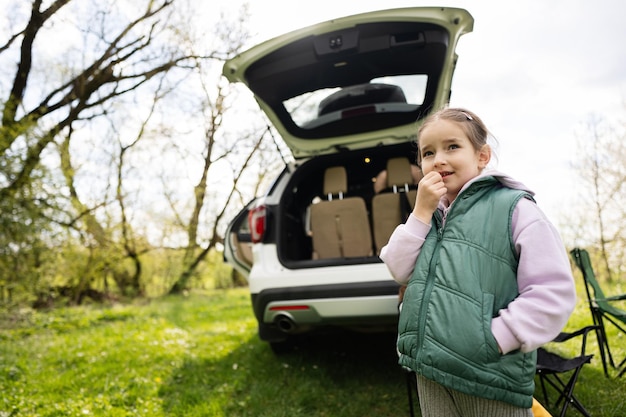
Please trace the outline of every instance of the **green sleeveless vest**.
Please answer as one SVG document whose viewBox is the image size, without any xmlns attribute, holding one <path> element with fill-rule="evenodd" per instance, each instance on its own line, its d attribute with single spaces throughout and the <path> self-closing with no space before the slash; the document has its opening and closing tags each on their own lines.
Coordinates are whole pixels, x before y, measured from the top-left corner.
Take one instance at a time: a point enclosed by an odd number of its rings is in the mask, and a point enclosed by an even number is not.
<svg viewBox="0 0 626 417">
<path fill-rule="evenodd" d="M 500 354 L 490 327 L 492 319 L 518 295 L 516 274 L 518 261 L 511 234 L 512 213 L 518 201 L 524 197 L 533 199 L 527 192 L 503 187 L 494 177 L 485 177 L 472 184 L 458 196 L 452 205 L 444 222 L 439 211 L 435 212 L 432 227 L 417 259 L 416 266 L 405 293 L 399 323 L 398 349 L 400 353 L 400 364 L 427 378 L 453 389 L 475 396 L 503 401 L 520 407 L 531 408 L 536 362 L 536 353 L 511 352 L 505 355 Z"/>
</svg>

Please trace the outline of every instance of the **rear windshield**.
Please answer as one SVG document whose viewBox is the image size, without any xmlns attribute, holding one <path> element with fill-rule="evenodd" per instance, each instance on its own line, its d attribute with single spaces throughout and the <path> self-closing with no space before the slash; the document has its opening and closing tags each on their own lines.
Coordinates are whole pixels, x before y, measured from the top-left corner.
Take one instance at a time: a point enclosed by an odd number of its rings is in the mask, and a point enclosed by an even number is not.
<svg viewBox="0 0 626 417">
<path fill-rule="evenodd" d="M 369 83 L 341 88 L 325 88 L 297 96 L 284 101 L 283 105 L 293 121 L 300 128 L 310 130 L 325 125 L 334 124 L 354 118 L 359 118 L 386 113 L 405 113 L 414 112 L 423 106 L 426 92 L 426 87 L 428 79 L 427 75 L 388 76 L 374 79 Z"/>
</svg>

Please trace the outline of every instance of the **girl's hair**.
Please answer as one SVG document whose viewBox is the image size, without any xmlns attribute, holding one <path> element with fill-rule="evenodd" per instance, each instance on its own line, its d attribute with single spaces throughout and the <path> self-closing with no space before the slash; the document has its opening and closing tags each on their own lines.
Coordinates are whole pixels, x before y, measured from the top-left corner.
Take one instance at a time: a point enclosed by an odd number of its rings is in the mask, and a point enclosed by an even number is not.
<svg viewBox="0 0 626 417">
<path fill-rule="evenodd" d="M 480 150 L 487 142 L 489 132 L 483 121 L 474 113 L 463 108 L 444 108 L 431 114 L 424 120 L 417 133 L 417 143 L 418 147 L 417 156 L 417 165 L 421 167 L 421 154 L 419 150 L 419 141 L 422 131 L 435 121 L 442 120 L 447 120 L 456 122 L 469 139 L 472 145 L 476 151 Z"/>
</svg>

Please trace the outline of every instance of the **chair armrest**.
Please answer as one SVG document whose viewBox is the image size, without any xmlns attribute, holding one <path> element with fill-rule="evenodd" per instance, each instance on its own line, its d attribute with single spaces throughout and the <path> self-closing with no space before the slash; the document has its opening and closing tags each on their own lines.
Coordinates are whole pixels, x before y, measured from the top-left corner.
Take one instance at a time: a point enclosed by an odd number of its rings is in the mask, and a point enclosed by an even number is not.
<svg viewBox="0 0 626 417">
<path fill-rule="evenodd" d="M 613 301 L 617 301 L 626 300 L 626 294 L 621 294 L 619 295 L 611 296 L 600 299 L 598 300 Z"/>
<path fill-rule="evenodd" d="M 599 329 L 599 326 L 587 326 L 585 327 L 573 332 L 562 332 L 553 339 L 553 342 L 563 342 L 571 339 L 578 336 L 582 335 L 585 337 L 590 331 Z"/>
<path fill-rule="evenodd" d="M 564 342 L 571 339 L 582 335 L 581 352 L 581 356 L 585 356 L 587 337 L 588 333 L 591 331 L 599 330 L 601 326 L 591 325 L 580 329 L 573 332 L 561 332 L 557 337 L 553 339 L 553 342 L 558 342 L 556 343 Z"/>
</svg>

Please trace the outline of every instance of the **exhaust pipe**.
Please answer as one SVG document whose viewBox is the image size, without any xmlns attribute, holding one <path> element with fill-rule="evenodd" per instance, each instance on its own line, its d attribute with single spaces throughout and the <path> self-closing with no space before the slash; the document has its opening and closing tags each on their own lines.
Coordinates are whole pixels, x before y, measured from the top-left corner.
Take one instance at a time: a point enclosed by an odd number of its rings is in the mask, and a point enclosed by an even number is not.
<svg viewBox="0 0 626 417">
<path fill-rule="evenodd" d="M 274 321 L 279 330 L 285 333 L 291 333 L 296 332 L 297 326 L 293 319 L 289 315 L 281 314 L 276 317 Z"/>
</svg>

